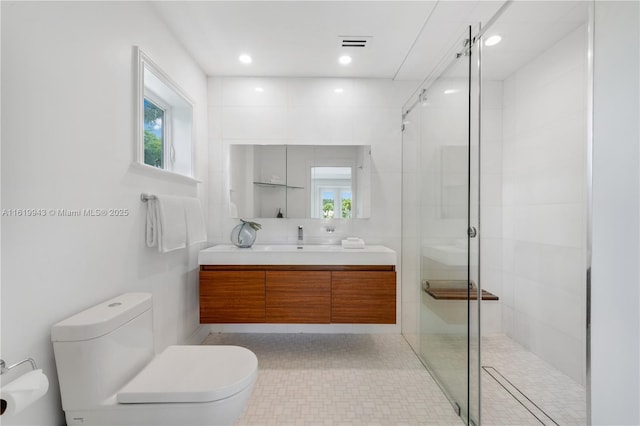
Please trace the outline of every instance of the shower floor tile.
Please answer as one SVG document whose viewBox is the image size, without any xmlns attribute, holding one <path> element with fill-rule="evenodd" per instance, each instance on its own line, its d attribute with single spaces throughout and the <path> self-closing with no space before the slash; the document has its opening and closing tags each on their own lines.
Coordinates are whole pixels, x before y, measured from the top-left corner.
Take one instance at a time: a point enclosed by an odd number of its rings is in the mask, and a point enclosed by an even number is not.
<svg viewBox="0 0 640 426">
<path fill-rule="evenodd" d="M 482 372 L 482 424 L 486 426 L 521 425 L 550 425 L 575 426 L 587 424 L 586 417 L 586 389 L 505 335 L 495 335 L 482 337 L 482 365 L 493 367 L 540 408 L 550 419 L 540 415 L 535 409 L 531 409 L 540 419 L 539 421 L 485 371 Z M 531 405 L 526 400 L 524 405 Z"/>
<path fill-rule="evenodd" d="M 259 375 L 246 411 L 238 421 L 238 426 L 284 425 L 378 425 L 382 426 L 401 425 L 444 425 L 459 426 L 463 424 L 444 395 L 418 359 L 404 338 L 397 334 L 211 334 L 203 344 L 227 344 L 248 347 L 258 356 Z"/>
</svg>

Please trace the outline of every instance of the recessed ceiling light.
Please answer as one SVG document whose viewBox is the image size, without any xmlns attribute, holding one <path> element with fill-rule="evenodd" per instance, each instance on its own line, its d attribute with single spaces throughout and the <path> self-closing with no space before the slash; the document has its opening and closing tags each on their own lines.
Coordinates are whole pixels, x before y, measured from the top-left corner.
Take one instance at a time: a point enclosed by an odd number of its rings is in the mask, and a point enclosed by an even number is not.
<svg viewBox="0 0 640 426">
<path fill-rule="evenodd" d="M 457 89 L 446 89 L 444 92 L 444 94 L 452 94 L 457 93 L 461 90 Z"/>
<path fill-rule="evenodd" d="M 244 64 L 248 64 L 252 63 L 252 57 L 246 54 L 243 54 L 238 57 L 238 59 L 239 61 Z"/>
<path fill-rule="evenodd" d="M 485 41 L 485 46 L 493 46 L 497 44 L 501 41 L 502 37 L 499 35 L 495 35 L 488 37 Z"/>
<path fill-rule="evenodd" d="M 256 86 L 255 91 L 260 93 L 264 92 L 264 89 L 261 87 L 257 87 Z"/>
<path fill-rule="evenodd" d="M 347 65 L 351 63 L 352 62 L 352 58 L 351 57 L 347 55 L 343 55 L 338 58 L 339 63 L 343 65 Z"/>
<path fill-rule="evenodd" d="M 334 92 L 339 94 L 344 92 L 344 89 L 342 88 L 337 88 L 333 90 L 335 91 Z"/>
</svg>

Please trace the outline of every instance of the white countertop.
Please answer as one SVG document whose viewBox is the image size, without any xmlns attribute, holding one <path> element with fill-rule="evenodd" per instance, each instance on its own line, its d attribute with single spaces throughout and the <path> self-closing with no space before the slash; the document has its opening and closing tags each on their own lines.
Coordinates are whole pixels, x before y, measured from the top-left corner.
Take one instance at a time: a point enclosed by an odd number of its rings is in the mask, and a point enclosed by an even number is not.
<svg viewBox="0 0 640 426">
<path fill-rule="evenodd" d="M 223 244 L 210 247 L 199 252 L 199 265 L 206 265 L 396 265 L 396 252 L 381 245 L 369 245 L 359 249 L 346 249 L 339 245 L 302 245 L 300 249 L 295 245 L 257 244 L 249 248 L 239 248 L 230 244 Z"/>
</svg>

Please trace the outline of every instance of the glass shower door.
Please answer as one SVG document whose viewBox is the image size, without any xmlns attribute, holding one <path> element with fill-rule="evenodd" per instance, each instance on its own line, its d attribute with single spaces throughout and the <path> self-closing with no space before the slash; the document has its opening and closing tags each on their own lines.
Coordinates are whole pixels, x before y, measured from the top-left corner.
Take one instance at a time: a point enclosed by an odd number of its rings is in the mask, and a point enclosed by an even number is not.
<svg viewBox="0 0 640 426">
<path fill-rule="evenodd" d="M 478 356 L 477 301 L 470 300 L 478 290 L 477 206 L 472 205 L 478 201 L 477 141 L 472 145 L 471 98 L 479 93 L 471 90 L 471 68 L 475 58 L 469 44 L 471 29 L 469 28 L 451 54 L 452 62 L 448 63 L 438 77 L 428 84 L 419 99 L 420 133 L 420 263 L 419 355 L 466 424 L 477 424 L 479 416 L 477 387 L 478 379 Z"/>
</svg>

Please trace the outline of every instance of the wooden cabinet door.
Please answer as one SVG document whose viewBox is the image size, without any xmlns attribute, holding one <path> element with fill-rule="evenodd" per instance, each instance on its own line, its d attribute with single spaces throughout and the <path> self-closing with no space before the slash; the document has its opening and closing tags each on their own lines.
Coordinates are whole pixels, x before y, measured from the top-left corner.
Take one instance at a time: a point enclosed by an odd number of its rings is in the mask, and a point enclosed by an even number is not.
<svg viewBox="0 0 640 426">
<path fill-rule="evenodd" d="M 200 323 L 261 323 L 265 321 L 265 271 L 200 271 Z"/>
<path fill-rule="evenodd" d="M 332 275 L 332 306 L 331 323 L 359 323 L 382 324 L 396 324 L 396 275 L 395 271 L 334 271 Z"/>
<path fill-rule="evenodd" d="M 266 322 L 271 323 L 329 323 L 331 318 L 331 271 L 266 271 Z"/>
</svg>

